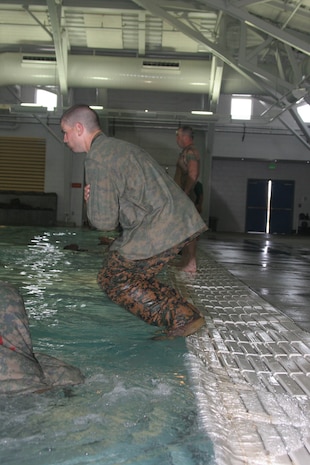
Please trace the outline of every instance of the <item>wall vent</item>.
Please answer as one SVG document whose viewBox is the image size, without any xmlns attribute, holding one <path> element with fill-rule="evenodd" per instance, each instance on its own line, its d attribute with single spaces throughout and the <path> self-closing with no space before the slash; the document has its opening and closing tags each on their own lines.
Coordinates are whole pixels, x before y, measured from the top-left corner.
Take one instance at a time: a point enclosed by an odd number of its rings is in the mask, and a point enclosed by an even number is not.
<svg viewBox="0 0 310 465">
<path fill-rule="evenodd" d="M 144 60 L 143 63 L 143 68 L 162 69 L 180 70 L 180 63 L 178 62 L 168 62 Z"/>
<path fill-rule="evenodd" d="M 54 56 L 48 56 L 30 55 L 24 55 L 22 58 L 22 62 L 25 63 L 32 63 L 30 64 L 37 63 L 43 64 L 46 63 L 53 63 L 53 65 L 56 61 L 56 57 Z"/>
</svg>

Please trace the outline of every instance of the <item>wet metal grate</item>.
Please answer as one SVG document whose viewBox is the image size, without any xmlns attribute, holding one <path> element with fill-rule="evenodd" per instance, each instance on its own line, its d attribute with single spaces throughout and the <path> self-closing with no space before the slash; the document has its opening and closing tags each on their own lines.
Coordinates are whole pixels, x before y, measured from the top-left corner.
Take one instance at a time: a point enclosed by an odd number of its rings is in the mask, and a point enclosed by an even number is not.
<svg viewBox="0 0 310 465">
<path fill-rule="evenodd" d="M 193 385 L 198 401 L 201 424 L 214 443 L 217 465 L 263 465 L 267 464 L 288 465 L 305 465 L 310 463 L 310 334 L 301 330 L 293 321 L 265 301 L 226 270 L 204 253 L 199 251 L 199 269 L 196 275 L 191 277 L 187 274 L 169 268 L 169 278 L 184 296 L 195 304 L 205 315 L 207 324 L 196 334 L 187 338 L 188 358 Z"/>
</svg>

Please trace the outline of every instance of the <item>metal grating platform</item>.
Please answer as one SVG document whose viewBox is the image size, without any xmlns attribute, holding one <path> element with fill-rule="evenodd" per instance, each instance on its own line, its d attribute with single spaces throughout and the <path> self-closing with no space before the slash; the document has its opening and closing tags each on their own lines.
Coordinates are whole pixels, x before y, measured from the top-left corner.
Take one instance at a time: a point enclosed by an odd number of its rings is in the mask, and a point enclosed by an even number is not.
<svg viewBox="0 0 310 465">
<path fill-rule="evenodd" d="M 201 424 L 214 442 L 217 465 L 310 465 L 310 333 L 302 331 L 293 321 L 266 302 L 203 252 L 199 252 L 199 271 L 193 276 L 169 268 L 169 278 L 182 294 L 204 313 L 207 324 L 196 334 L 187 338 L 188 358 L 194 389 L 197 397 Z"/>
</svg>

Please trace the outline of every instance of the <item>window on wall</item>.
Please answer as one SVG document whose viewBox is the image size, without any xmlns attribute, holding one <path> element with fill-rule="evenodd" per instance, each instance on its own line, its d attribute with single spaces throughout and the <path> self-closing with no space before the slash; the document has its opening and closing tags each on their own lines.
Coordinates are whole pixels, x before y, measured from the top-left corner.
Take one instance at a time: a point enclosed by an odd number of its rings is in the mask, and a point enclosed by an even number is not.
<svg viewBox="0 0 310 465">
<path fill-rule="evenodd" d="M 45 107 L 49 110 L 47 111 L 53 111 L 56 106 L 57 108 L 57 94 L 51 91 L 50 91 L 43 89 L 36 89 L 36 101 L 35 103 L 40 106 Z"/>
<path fill-rule="evenodd" d="M 252 115 L 252 100 L 250 96 L 248 95 L 232 95 L 231 104 L 231 118 L 233 119 L 246 120 L 250 120 Z"/>
<path fill-rule="evenodd" d="M 37 192 L 44 192 L 45 180 L 45 154 L 46 146 L 45 139 L 31 138 L 0 137 L 0 190 L 28 191 Z"/>
<path fill-rule="evenodd" d="M 303 103 L 297 107 L 297 111 L 299 114 L 304 123 L 310 123 L 310 105 L 306 103 Z"/>
</svg>

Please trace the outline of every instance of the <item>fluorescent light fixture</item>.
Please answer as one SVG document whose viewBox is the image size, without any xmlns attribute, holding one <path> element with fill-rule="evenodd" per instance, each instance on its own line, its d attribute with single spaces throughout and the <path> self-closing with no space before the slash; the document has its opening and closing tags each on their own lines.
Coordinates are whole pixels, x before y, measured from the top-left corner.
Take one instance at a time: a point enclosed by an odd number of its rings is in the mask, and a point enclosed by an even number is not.
<svg viewBox="0 0 310 465">
<path fill-rule="evenodd" d="M 211 111 L 195 110 L 191 111 L 191 114 L 202 115 L 213 115 L 213 112 Z"/>
<path fill-rule="evenodd" d="M 103 110 L 104 108 L 103 106 L 99 105 L 90 105 L 90 108 L 94 110 Z"/>
<path fill-rule="evenodd" d="M 42 107 L 42 105 L 37 103 L 28 103 L 24 102 L 26 103 L 22 103 L 19 105 L 26 107 Z"/>
</svg>

